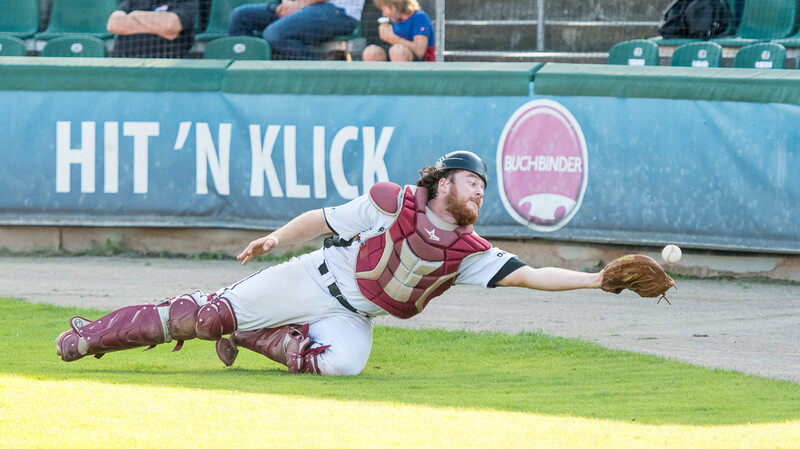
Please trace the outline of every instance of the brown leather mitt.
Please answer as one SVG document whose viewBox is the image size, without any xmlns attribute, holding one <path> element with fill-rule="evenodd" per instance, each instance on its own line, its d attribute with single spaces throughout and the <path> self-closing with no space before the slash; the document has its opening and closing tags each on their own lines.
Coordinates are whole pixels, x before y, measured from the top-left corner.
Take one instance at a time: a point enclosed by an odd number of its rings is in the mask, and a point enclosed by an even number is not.
<svg viewBox="0 0 800 449">
<path fill-rule="evenodd" d="M 623 289 L 628 289 L 643 297 L 663 297 L 666 301 L 665 293 L 675 285 L 674 281 L 656 261 L 646 255 L 627 255 L 610 262 L 603 270 L 601 289 L 605 291 L 619 294 Z"/>
</svg>

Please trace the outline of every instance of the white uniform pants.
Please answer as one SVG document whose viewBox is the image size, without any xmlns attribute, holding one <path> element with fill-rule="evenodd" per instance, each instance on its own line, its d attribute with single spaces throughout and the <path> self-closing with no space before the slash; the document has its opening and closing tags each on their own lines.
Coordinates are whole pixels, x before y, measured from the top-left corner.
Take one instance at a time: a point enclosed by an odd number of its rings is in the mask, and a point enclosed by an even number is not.
<svg viewBox="0 0 800 449">
<path fill-rule="evenodd" d="M 230 300 L 235 312 L 239 330 L 252 330 L 277 327 L 289 324 L 309 324 L 309 336 L 319 345 L 331 346 L 317 358 L 322 375 L 358 375 L 366 365 L 371 349 L 373 320 L 347 310 L 322 285 L 330 279 L 324 279 L 317 269 L 324 260 L 321 249 L 286 262 L 260 271 L 226 288 L 219 290 L 217 294 Z"/>
</svg>

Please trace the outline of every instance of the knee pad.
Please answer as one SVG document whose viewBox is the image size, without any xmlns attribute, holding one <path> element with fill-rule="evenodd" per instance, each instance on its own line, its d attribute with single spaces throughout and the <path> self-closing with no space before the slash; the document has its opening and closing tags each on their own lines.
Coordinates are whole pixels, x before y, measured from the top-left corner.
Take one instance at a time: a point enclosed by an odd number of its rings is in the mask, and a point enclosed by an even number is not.
<svg viewBox="0 0 800 449">
<path fill-rule="evenodd" d="M 199 309 L 196 318 L 196 332 L 197 338 L 214 341 L 219 340 L 224 335 L 229 334 L 235 331 L 237 327 L 236 320 L 232 305 L 228 299 L 212 294 L 206 304 Z"/>
<path fill-rule="evenodd" d="M 196 338 L 196 316 L 200 307 L 191 295 L 187 294 L 169 300 L 168 328 L 169 332 L 173 339 L 180 341 L 188 340 Z"/>
<path fill-rule="evenodd" d="M 185 294 L 169 300 L 169 331 L 172 338 L 178 341 L 174 351 L 180 350 L 183 341 L 195 338 L 214 341 L 220 339 L 224 335 L 232 333 L 237 328 L 235 316 L 232 306 L 226 298 L 217 296 L 213 294 L 209 296 L 207 303 L 201 307 L 197 303 L 194 297 L 190 294 Z"/>
</svg>

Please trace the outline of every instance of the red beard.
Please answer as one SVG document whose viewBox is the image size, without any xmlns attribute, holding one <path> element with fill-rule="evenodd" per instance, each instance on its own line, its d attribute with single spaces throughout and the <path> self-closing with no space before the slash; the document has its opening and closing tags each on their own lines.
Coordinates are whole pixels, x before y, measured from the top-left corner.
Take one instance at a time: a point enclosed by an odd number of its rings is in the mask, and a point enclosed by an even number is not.
<svg viewBox="0 0 800 449">
<path fill-rule="evenodd" d="M 479 203 L 470 199 L 459 201 L 457 189 L 453 185 L 453 188 L 449 194 L 445 197 L 446 210 L 455 220 L 459 227 L 471 225 L 477 221 L 480 209 Z M 476 211 L 467 207 L 468 202 L 472 202 L 477 206 Z"/>
</svg>

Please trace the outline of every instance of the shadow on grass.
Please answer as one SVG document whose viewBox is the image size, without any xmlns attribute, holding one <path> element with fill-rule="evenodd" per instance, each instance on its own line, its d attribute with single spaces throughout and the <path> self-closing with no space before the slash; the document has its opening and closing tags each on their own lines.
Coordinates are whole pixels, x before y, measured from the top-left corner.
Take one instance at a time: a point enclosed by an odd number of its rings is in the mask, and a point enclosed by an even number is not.
<svg viewBox="0 0 800 449">
<path fill-rule="evenodd" d="M 0 372 L 45 380 L 84 380 L 112 383 L 236 391 L 261 394 L 283 394 L 326 399 L 407 403 L 437 407 L 496 410 L 629 421 L 651 424 L 723 425 L 800 420 L 800 384 L 771 380 L 720 370 L 712 370 L 645 355 L 607 349 L 587 342 L 529 333 L 516 335 L 429 330 L 419 331 L 380 327 L 375 329 L 373 352 L 365 370 L 357 377 L 327 377 L 287 374 L 286 368 L 243 349 L 233 367 L 226 368 L 217 360 L 212 342 L 192 340 L 179 352 L 171 354 L 172 345 L 162 345 L 148 352 L 133 350 L 107 354 L 100 360 L 90 357 L 66 364 L 55 354 L 54 338 L 68 326 L 67 321 L 74 313 L 96 320 L 104 312 L 31 304 L 16 300 L 0 300 L 0 339 L 6 348 Z"/>
</svg>

